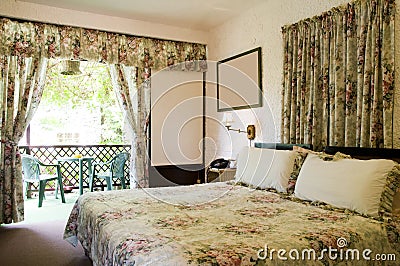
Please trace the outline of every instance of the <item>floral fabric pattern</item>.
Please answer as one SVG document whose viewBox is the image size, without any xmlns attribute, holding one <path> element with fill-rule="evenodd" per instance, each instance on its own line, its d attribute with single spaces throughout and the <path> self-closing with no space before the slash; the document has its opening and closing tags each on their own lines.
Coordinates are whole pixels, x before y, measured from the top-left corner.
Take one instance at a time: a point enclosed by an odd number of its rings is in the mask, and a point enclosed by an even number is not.
<svg viewBox="0 0 400 266">
<path fill-rule="evenodd" d="M 169 68 L 177 70 L 196 71 L 206 71 L 207 67 L 206 60 L 206 45 L 194 43 L 164 40 L 126 35 L 76 27 L 54 25 L 37 22 L 22 22 L 5 18 L 0 18 L 0 55 L 17 55 L 27 57 L 33 57 L 42 56 L 46 58 L 81 59 L 112 64 L 122 64 L 126 66 L 133 66 L 141 69 L 150 68 L 154 71 Z"/>
<path fill-rule="evenodd" d="M 315 150 L 321 150 L 323 146 L 391 147 L 393 140 L 392 124 L 394 83 L 394 34 L 395 0 L 356 0 L 346 5 L 335 8 L 319 16 L 286 26 L 282 28 L 284 47 L 282 106 L 282 143 L 312 143 Z"/>
<path fill-rule="evenodd" d="M 295 186 L 302 166 L 307 156 L 307 153 L 301 152 L 296 152 L 296 156 L 294 162 L 293 170 L 291 174 L 290 175 L 288 183 L 287 192 L 290 193 L 290 194 L 294 192 Z"/>
<path fill-rule="evenodd" d="M 281 261 L 275 256 L 274 258 L 259 256 L 259 251 L 267 245 L 269 249 L 300 250 L 314 248 L 317 253 L 328 248 L 338 248 L 338 239 L 343 238 L 348 242 L 344 249 L 370 249 L 375 253 L 392 253 L 399 257 L 398 234 L 399 220 L 382 221 L 360 216 L 353 212 L 339 211 L 320 208 L 309 203 L 290 200 L 291 196 L 220 182 L 190 186 L 140 189 L 83 194 L 77 201 L 65 229 L 64 238 L 74 244 L 79 240 L 95 265 L 147 265 L 151 264 L 170 265 L 304 265 L 306 261 Z M 321 265 L 348 265 L 353 261 L 337 260 L 328 260 L 309 260 L 306 264 Z"/>
<path fill-rule="evenodd" d="M 382 193 L 380 201 L 379 210 L 379 215 L 380 215 L 385 219 L 391 219 L 393 210 L 393 200 L 396 193 L 400 187 L 400 165 L 396 164 L 393 168 L 388 174 L 384 188 L 384 190 Z"/>
<path fill-rule="evenodd" d="M 140 72 L 138 68 L 118 64 L 114 65 L 110 65 L 110 73 L 112 82 L 114 89 L 117 93 L 117 98 L 120 106 L 124 113 L 124 116 L 128 122 L 134 139 L 132 142 L 132 153 L 130 166 L 130 181 L 131 187 L 148 187 L 149 185 L 148 167 L 149 161 L 147 150 L 147 134 L 150 111 L 150 69 L 146 69 Z"/>
<path fill-rule="evenodd" d="M 25 49 L 29 49 L 29 44 L 21 43 L 15 47 L 17 55 L 12 56 L 0 55 L 0 73 L 1 79 L 0 86 L 1 98 L 0 121 L 2 121 L 0 128 L 1 141 L 0 146 L 0 224 L 5 223 L 9 223 L 22 221 L 24 217 L 24 205 L 22 185 L 22 173 L 21 160 L 17 145 L 24 133 L 26 128 L 37 108 L 41 99 L 44 86 L 45 76 L 48 60 L 42 57 L 26 58 L 20 55 Z"/>
</svg>

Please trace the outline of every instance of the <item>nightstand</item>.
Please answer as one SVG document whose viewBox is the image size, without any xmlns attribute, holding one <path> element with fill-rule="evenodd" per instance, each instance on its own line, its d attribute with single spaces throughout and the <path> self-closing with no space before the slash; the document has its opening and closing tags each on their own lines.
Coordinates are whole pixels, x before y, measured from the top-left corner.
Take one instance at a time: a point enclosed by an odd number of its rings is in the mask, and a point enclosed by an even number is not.
<svg viewBox="0 0 400 266">
<path fill-rule="evenodd" d="M 227 168 L 223 169 L 213 168 L 209 168 L 207 172 L 207 178 L 206 176 L 207 182 L 222 182 L 232 180 L 235 178 L 236 170 L 236 168 Z"/>
</svg>

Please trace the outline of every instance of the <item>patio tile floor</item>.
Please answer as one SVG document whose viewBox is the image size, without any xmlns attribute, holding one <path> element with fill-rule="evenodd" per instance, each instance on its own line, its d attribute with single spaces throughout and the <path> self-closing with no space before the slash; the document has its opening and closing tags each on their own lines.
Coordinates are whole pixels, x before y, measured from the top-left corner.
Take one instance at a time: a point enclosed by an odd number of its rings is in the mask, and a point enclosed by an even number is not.
<svg viewBox="0 0 400 266">
<path fill-rule="evenodd" d="M 74 204 L 76 200 L 79 196 L 79 189 L 75 189 L 70 193 L 65 193 L 65 197 L 66 203 L 62 203 L 60 193 L 57 200 L 56 198 L 55 200 L 54 191 L 49 191 L 45 193 L 46 198 L 44 200 L 41 208 L 38 207 L 38 193 L 33 193 L 32 198 L 26 199 L 24 204 L 25 212 L 25 218 L 24 223 L 32 223 L 45 221 L 62 220 L 66 222 L 68 218 Z"/>
</svg>

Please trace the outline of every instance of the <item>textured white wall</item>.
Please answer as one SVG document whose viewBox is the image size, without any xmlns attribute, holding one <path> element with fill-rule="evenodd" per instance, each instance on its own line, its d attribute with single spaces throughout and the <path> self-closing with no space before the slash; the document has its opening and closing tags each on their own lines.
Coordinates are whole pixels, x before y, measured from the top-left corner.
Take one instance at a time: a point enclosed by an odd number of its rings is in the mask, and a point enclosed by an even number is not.
<svg viewBox="0 0 400 266">
<path fill-rule="evenodd" d="M 0 0 L 0 16 L 10 17 L 50 23 L 82 27 L 102 30 L 121 33 L 175 40 L 202 43 L 207 43 L 207 39 L 208 33 L 203 31 L 189 29 L 184 27 L 176 27 L 160 24 L 109 16 L 58 8 L 26 2 L 22 2 L 14 0 Z"/>
<path fill-rule="evenodd" d="M 152 74 L 151 87 L 152 85 L 151 100 L 151 156 L 151 161 L 152 165 L 169 165 L 202 164 L 202 156 L 201 141 L 203 137 L 202 128 L 202 115 L 203 111 L 202 106 L 202 96 L 203 92 L 202 79 L 202 72 L 196 72 L 170 71 L 166 70 Z"/>
<path fill-rule="evenodd" d="M 282 60 L 283 53 L 281 31 L 283 25 L 291 24 L 303 19 L 317 15 L 334 7 L 350 2 L 346 0 L 328 0 L 324 1 L 316 0 L 269 0 L 214 29 L 210 32 L 209 53 L 209 58 L 217 61 L 251 49 L 260 46 L 262 47 L 263 84 L 264 96 L 264 107 L 251 110 L 245 110 L 237 111 L 238 121 L 237 127 L 245 128 L 246 124 L 255 124 L 257 128 L 257 136 L 256 141 L 271 142 L 280 142 L 281 104 Z M 207 129 L 207 136 L 216 141 L 216 145 L 207 148 L 207 156 L 211 157 L 215 154 L 226 157 L 234 157 L 241 147 L 247 144 L 246 136 L 235 133 L 227 134 L 223 127 L 211 121 L 222 119 L 223 113 L 216 113 L 216 103 L 212 98 L 217 96 L 215 86 L 209 85 L 207 89 L 208 95 L 211 99 L 207 103 L 208 118 Z M 397 122 L 395 116 L 395 124 L 396 144 L 399 148 L 398 134 L 400 127 L 400 122 Z M 400 99 L 400 95 L 396 95 L 397 103 Z M 396 49 L 399 57 L 400 49 Z M 396 77 L 400 77 L 400 73 L 396 73 Z M 397 41 L 400 34 L 397 34 Z M 258 116 L 259 121 L 255 120 Z"/>
</svg>

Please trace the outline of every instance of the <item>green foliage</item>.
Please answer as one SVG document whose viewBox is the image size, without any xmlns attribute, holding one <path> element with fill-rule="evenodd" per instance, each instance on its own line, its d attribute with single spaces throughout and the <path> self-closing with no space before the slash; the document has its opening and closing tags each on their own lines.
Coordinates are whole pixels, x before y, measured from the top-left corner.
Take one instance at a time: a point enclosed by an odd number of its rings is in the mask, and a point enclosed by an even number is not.
<svg viewBox="0 0 400 266">
<path fill-rule="evenodd" d="M 41 103 L 41 108 L 45 108 L 48 115 L 40 121 L 43 129 L 60 128 L 60 125 L 65 124 L 68 118 L 79 119 L 79 115 L 77 118 L 69 117 L 75 114 L 84 113 L 81 117 L 93 117 L 93 122 L 101 131 L 101 136 L 98 144 L 121 144 L 123 141 L 123 134 L 122 129 L 123 125 L 122 116 L 113 90 L 107 65 L 93 62 L 81 62 L 80 68 L 83 74 L 79 75 L 64 75 L 60 74 L 63 67 L 62 61 L 52 60 L 47 73 L 45 89 L 43 95 Z M 57 117 L 55 114 L 60 112 L 61 109 L 64 113 L 63 117 Z"/>
<path fill-rule="evenodd" d="M 42 128 L 45 130 L 52 130 L 53 127 L 60 127 L 62 126 L 62 122 L 59 118 L 51 116 L 47 117 L 44 117 L 40 119 L 40 124 L 44 125 L 43 126 Z"/>
</svg>

